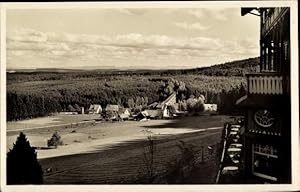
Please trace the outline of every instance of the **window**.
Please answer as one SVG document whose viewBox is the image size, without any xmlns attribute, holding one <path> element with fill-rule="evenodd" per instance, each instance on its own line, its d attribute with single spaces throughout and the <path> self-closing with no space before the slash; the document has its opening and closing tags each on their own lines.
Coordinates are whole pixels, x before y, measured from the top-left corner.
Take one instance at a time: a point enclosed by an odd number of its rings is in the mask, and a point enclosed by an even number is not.
<svg viewBox="0 0 300 192">
<path fill-rule="evenodd" d="M 265 62 L 266 60 L 265 65 L 265 70 L 268 70 L 269 66 L 269 57 L 268 50 L 269 52 L 268 47 L 266 47 L 266 52 L 265 59 L 266 57 Z"/>
<path fill-rule="evenodd" d="M 254 145 L 253 152 L 256 154 L 258 154 L 266 156 L 271 156 L 275 158 L 278 158 L 277 150 L 276 147 L 275 147 L 271 145 L 266 145 L 256 144 L 252 144 Z"/>
<path fill-rule="evenodd" d="M 287 61 L 289 56 L 289 46 L 288 41 L 284 41 L 283 43 L 284 55 L 284 60 Z"/>
<path fill-rule="evenodd" d="M 262 23 L 264 24 L 265 23 L 266 15 L 265 13 L 267 12 L 263 11 L 262 14 Z"/>
<path fill-rule="evenodd" d="M 279 172 L 278 167 L 279 169 L 278 158 L 278 154 L 277 149 L 276 147 L 272 145 L 254 144 L 252 146 L 252 171 L 253 175 L 266 179 L 273 181 L 277 181 L 277 176 Z"/>
<path fill-rule="evenodd" d="M 271 43 L 270 54 L 270 71 L 275 71 L 274 62 L 274 58 L 275 60 L 274 55 L 274 42 L 272 39 Z"/>
</svg>

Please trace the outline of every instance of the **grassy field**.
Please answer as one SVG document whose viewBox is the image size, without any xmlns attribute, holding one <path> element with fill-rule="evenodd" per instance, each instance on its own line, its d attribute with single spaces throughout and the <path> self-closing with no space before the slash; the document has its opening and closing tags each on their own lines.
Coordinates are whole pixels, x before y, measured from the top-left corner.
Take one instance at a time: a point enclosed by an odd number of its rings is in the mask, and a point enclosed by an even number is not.
<svg viewBox="0 0 300 192">
<path fill-rule="evenodd" d="M 48 126 L 67 124 L 69 124 L 77 122 L 88 121 L 93 120 L 99 118 L 100 115 L 92 115 L 94 114 L 86 115 L 80 115 L 82 114 L 74 115 L 70 115 L 56 114 L 58 115 L 43 117 L 25 120 L 9 122 L 7 122 L 7 130 L 10 131 L 18 130 L 25 129 L 23 130 L 37 128 Z"/>
<path fill-rule="evenodd" d="M 102 150 L 87 154 L 80 154 L 39 160 L 44 169 L 49 168 L 53 170 L 51 173 L 46 173 L 44 177 L 45 181 L 45 184 L 129 184 L 140 183 L 143 177 L 147 176 L 143 156 L 145 142 L 141 141 L 137 142 L 132 142 L 124 143 L 103 151 Z M 166 170 L 166 166 L 180 156 L 180 151 L 177 145 L 179 140 L 183 141 L 187 144 L 193 144 L 197 154 L 198 163 L 196 168 L 184 183 L 211 184 L 215 182 L 215 177 L 218 171 L 219 159 L 219 152 L 221 137 L 221 130 L 211 130 L 211 131 L 183 134 L 163 138 L 157 141 L 156 148 L 154 155 L 154 162 L 155 172 L 159 175 L 163 175 Z M 207 146 L 213 146 L 214 150 L 212 154 L 207 150 Z M 202 160 L 202 151 L 203 149 L 203 163 Z"/>
<path fill-rule="evenodd" d="M 112 144 L 135 139 L 143 139 L 147 136 L 142 132 L 146 129 L 150 129 L 153 133 L 158 135 L 179 134 L 189 132 L 194 132 L 203 129 L 213 127 L 223 126 L 223 123 L 230 117 L 226 116 L 201 116 L 197 117 L 186 117 L 181 119 L 167 120 L 152 120 L 144 122 L 133 121 L 117 122 L 102 122 L 85 127 L 80 127 L 80 126 L 72 128 L 70 127 L 66 128 L 63 126 L 50 128 L 26 129 L 23 130 L 32 145 L 36 147 L 46 147 L 47 141 L 56 130 L 60 134 L 65 145 L 55 150 L 42 150 L 38 152 L 38 158 L 43 158 L 69 154 L 79 153 L 83 152 L 96 150 L 94 146 L 106 146 Z M 10 123 L 12 127 L 8 127 L 7 138 L 7 149 L 11 149 L 15 141 L 20 131 L 9 131 L 16 126 L 12 126 L 13 123 L 18 124 L 22 124 L 27 127 L 32 124 L 32 120 L 26 121 L 21 121 Z M 51 118 L 63 119 L 63 124 L 67 121 L 70 123 L 74 123 L 80 121 L 75 118 L 77 116 L 67 116 L 68 118 L 64 120 L 64 116 L 59 115 Z M 49 122 L 46 117 L 42 118 L 32 119 L 41 122 Z M 38 125 L 40 128 L 41 124 Z"/>
<path fill-rule="evenodd" d="M 45 173 L 45 184 L 71 184 L 78 183 L 82 184 L 127 183 L 139 183 L 145 175 L 145 166 L 143 160 L 143 153 L 146 142 L 147 134 L 143 131 L 148 130 L 156 137 L 155 168 L 157 173 L 162 174 L 166 169 L 167 164 L 174 161 L 180 155 L 180 151 L 177 145 L 180 140 L 184 141 L 188 144 L 194 144 L 198 160 L 202 162 L 202 149 L 204 156 L 204 162 L 198 164 L 197 168 L 193 170 L 192 176 L 184 182 L 191 183 L 213 183 L 218 170 L 220 144 L 223 124 L 231 118 L 228 116 L 193 116 L 170 120 L 152 120 L 144 122 L 131 121 L 121 122 L 104 122 L 96 124 L 94 126 L 70 128 L 44 128 L 25 130 L 24 131 L 32 146 L 39 147 L 46 146 L 46 141 L 50 138 L 54 131 L 58 131 L 65 145 L 61 146 L 56 149 L 46 150 L 37 150 L 38 157 L 44 170 L 51 168 L 51 173 Z M 7 149 L 11 148 L 16 139 L 18 132 L 7 132 Z M 213 146 L 213 154 L 207 151 L 207 146 Z M 28 123 L 32 123 L 32 121 L 25 121 L 24 124 Z"/>
</svg>

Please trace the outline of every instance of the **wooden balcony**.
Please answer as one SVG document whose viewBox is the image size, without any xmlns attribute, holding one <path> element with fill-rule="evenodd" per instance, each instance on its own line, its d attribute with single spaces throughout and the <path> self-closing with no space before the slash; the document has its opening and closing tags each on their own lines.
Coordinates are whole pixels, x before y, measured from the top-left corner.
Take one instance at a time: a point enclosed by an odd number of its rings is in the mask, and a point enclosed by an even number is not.
<svg viewBox="0 0 300 192">
<path fill-rule="evenodd" d="M 247 74 L 248 89 L 248 93 L 251 94 L 256 94 L 275 95 L 282 95 L 288 92 L 288 81 L 281 74 L 275 73 L 257 73 L 253 74 Z"/>
<path fill-rule="evenodd" d="M 275 24 L 276 25 L 285 13 L 287 13 L 288 9 L 289 8 L 278 7 L 273 9 L 275 10 L 270 14 L 264 17 L 263 20 L 264 21 L 261 26 L 261 33 L 263 36 L 267 34 L 272 28 Z"/>
</svg>

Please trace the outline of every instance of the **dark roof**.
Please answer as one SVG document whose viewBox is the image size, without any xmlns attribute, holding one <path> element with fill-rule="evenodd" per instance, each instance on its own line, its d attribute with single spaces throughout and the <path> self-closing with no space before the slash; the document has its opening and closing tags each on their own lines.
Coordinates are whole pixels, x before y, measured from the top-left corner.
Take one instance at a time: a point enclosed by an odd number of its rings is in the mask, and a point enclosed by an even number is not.
<svg viewBox="0 0 300 192">
<path fill-rule="evenodd" d="M 159 106 L 159 103 L 158 102 L 154 102 L 148 106 L 151 108 L 156 108 L 158 104 Z"/>
<path fill-rule="evenodd" d="M 288 96 L 278 95 L 245 95 L 236 101 L 236 105 L 239 107 L 256 108 L 279 108 L 286 105 L 290 105 L 289 98 Z"/>
</svg>

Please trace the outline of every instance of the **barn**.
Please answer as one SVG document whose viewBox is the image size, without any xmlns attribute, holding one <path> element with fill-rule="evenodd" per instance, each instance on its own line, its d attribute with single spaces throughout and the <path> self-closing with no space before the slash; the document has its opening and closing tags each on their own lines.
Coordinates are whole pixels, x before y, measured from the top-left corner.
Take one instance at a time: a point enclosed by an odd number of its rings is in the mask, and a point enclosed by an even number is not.
<svg viewBox="0 0 300 192">
<path fill-rule="evenodd" d="M 91 104 L 88 110 L 88 113 L 91 114 L 100 114 L 102 112 L 102 108 L 101 105 L 97 104 Z"/>
</svg>

